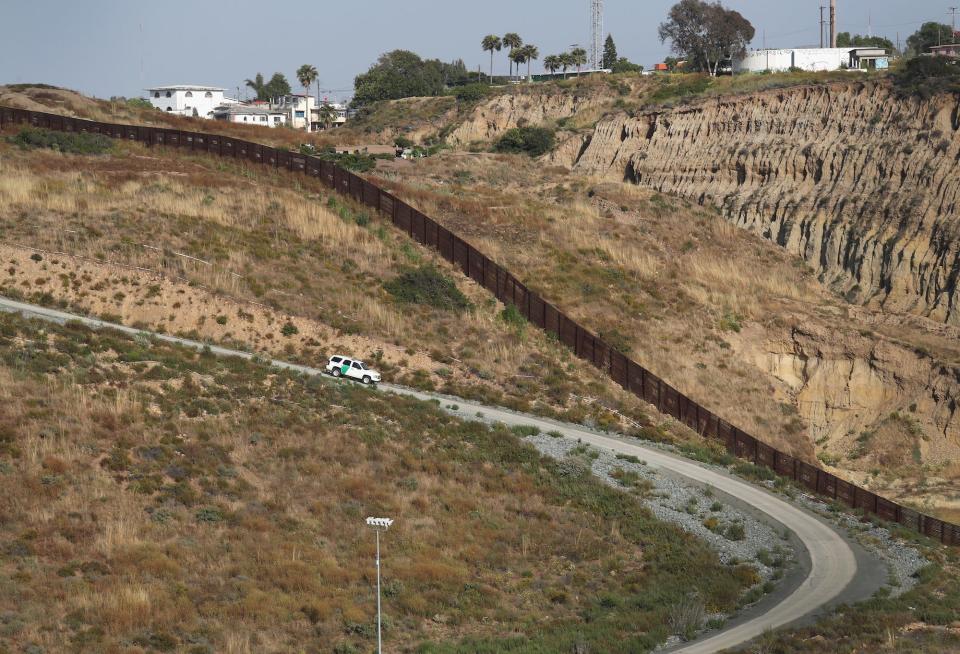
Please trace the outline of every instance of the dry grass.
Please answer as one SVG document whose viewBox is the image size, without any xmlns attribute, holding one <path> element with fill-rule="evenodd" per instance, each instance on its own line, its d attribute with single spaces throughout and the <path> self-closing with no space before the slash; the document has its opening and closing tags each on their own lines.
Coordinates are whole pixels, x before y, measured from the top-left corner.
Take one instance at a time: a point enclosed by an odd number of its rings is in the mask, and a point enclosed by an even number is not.
<svg viewBox="0 0 960 654">
<path fill-rule="evenodd" d="M 498 318 L 499 309 L 486 292 L 462 278 L 459 285 L 474 306 L 461 314 L 396 303 L 381 286 L 409 267 L 431 262 L 459 278 L 447 264 L 376 220 L 367 210 L 332 196 L 317 183 L 224 164 L 210 159 L 124 145 L 111 156 L 84 159 L 83 172 L 77 172 L 76 158 L 48 152 L 23 152 L 0 146 L 0 227 L 8 272 L 1 282 L 7 290 L 41 301 L 65 303 L 89 312 L 119 316 L 126 322 L 226 342 L 317 365 L 328 354 L 345 351 L 383 360 L 373 361 L 393 379 L 428 388 L 434 387 L 520 408 L 609 420 L 603 405 L 615 407 L 642 421 L 641 405 L 598 373 L 569 366 L 570 354 L 534 330 L 516 329 Z M 605 401 L 586 408 L 568 392 L 581 384 Z M 35 262 L 24 245 L 73 256 Z M 278 338 L 279 325 L 289 320 L 298 327 L 298 336 Z M 556 370 L 546 388 L 532 379 L 545 367 Z"/>
<path fill-rule="evenodd" d="M 495 650 L 500 639 L 511 634 L 526 638 L 531 651 L 565 651 L 576 638 L 595 643 L 605 651 L 624 652 L 665 639 L 665 614 L 674 596 L 696 587 L 714 608 L 730 608 L 742 588 L 742 571 L 723 566 L 697 541 L 650 518 L 633 497 L 596 482 L 588 471 L 567 469 L 540 457 L 506 430 L 453 420 L 429 404 L 349 386 L 311 382 L 247 362 L 215 358 L 114 334 L 36 324 L 9 315 L 0 317 L 0 584 L 0 648 L 19 652 L 35 644 L 50 652 L 120 652 L 135 644 L 147 650 L 192 652 L 277 652 L 297 649 L 329 651 L 335 646 L 369 649 L 373 638 L 374 545 L 362 517 L 384 512 L 398 521 L 384 539 L 384 599 L 388 642 L 399 651 L 413 651 L 424 642 L 455 644 L 467 636 L 489 640 Z M 605 598 L 604 618 L 597 627 L 583 617 Z M 613 635 L 623 646 L 606 647 Z"/>
</svg>

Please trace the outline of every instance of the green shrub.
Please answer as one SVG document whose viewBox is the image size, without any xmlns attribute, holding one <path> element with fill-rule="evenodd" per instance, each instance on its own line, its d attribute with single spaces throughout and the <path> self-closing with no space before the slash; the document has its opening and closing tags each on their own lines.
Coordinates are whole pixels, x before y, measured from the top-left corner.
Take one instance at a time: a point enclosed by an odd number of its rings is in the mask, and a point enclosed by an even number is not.
<svg viewBox="0 0 960 654">
<path fill-rule="evenodd" d="M 522 327 L 526 324 L 526 320 L 522 314 L 516 306 L 512 304 L 506 306 L 506 308 L 500 312 L 500 318 L 509 325 L 516 327 Z"/>
<path fill-rule="evenodd" d="M 292 322 L 288 321 L 281 327 L 281 332 L 283 336 L 290 337 L 299 333 L 298 328 Z"/>
<path fill-rule="evenodd" d="M 710 84 L 710 78 L 704 75 L 676 75 L 669 77 L 667 81 L 651 95 L 649 99 L 651 103 L 662 103 L 670 100 L 695 96 L 701 94 L 709 88 Z"/>
<path fill-rule="evenodd" d="M 453 92 L 458 101 L 465 103 L 472 103 L 477 102 L 487 97 L 490 91 L 489 87 L 484 84 L 476 83 L 459 87 Z"/>
<path fill-rule="evenodd" d="M 73 154 L 103 154 L 111 150 L 113 146 L 112 140 L 108 137 L 98 134 L 62 132 L 40 128 L 24 128 L 17 135 L 10 138 L 11 142 L 25 149 L 45 148 Z"/>
<path fill-rule="evenodd" d="M 441 309 L 463 310 L 469 306 L 468 300 L 456 286 L 453 280 L 433 265 L 425 265 L 404 273 L 384 285 L 385 289 L 399 301 L 417 304 L 423 304 Z"/>
<path fill-rule="evenodd" d="M 901 97 L 915 95 L 925 99 L 939 94 L 960 92 L 960 65 L 944 57 L 916 57 L 907 61 L 893 76 L 894 85 Z"/>
<path fill-rule="evenodd" d="M 497 142 L 494 149 L 498 152 L 509 153 L 525 153 L 534 157 L 540 156 L 552 150 L 555 144 L 555 136 L 553 130 L 540 127 L 520 127 L 508 130 Z"/>
<path fill-rule="evenodd" d="M 745 530 L 743 525 L 739 523 L 732 523 L 727 527 L 724 535 L 728 540 L 735 541 L 741 541 L 745 539 Z"/>
<path fill-rule="evenodd" d="M 198 522 L 214 523 L 222 521 L 224 518 L 222 511 L 214 507 L 205 507 L 197 510 L 195 517 Z"/>
</svg>

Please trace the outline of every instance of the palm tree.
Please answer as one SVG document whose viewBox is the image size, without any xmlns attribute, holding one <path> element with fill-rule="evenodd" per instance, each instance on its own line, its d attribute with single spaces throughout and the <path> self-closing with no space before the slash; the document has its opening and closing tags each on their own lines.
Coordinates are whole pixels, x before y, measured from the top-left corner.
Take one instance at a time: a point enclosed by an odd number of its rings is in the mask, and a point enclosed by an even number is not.
<svg viewBox="0 0 960 654">
<path fill-rule="evenodd" d="M 265 98 L 261 97 L 264 95 L 266 85 L 262 73 L 257 73 L 254 79 L 245 79 L 245 85 L 251 88 L 256 94 L 256 99 L 261 100 Z"/>
<path fill-rule="evenodd" d="M 544 58 L 543 62 L 546 70 L 553 74 L 562 66 L 560 58 L 558 55 L 549 55 Z"/>
<path fill-rule="evenodd" d="M 532 81 L 530 69 L 532 61 L 539 59 L 539 50 L 535 45 L 529 44 L 521 48 L 524 52 L 524 60 L 527 64 L 528 74 L 528 82 Z"/>
<path fill-rule="evenodd" d="M 309 105 L 309 89 L 313 82 L 318 79 L 318 71 L 314 65 L 305 64 L 298 68 L 296 75 L 297 79 L 305 89 L 305 103 L 306 131 L 310 132 L 311 120 Z"/>
<path fill-rule="evenodd" d="M 516 61 L 513 57 L 514 52 L 523 45 L 523 40 L 517 33 L 507 33 L 502 40 L 502 46 L 510 49 L 508 58 L 511 62 L 510 75 L 513 76 L 513 69 L 512 64 Z"/>
<path fill-rule="evenodd" d="M 330 104 L 325 102 L 319 107 L 319 121 L 324 125 L 324 129 L 328 129 L 330 124 L 336 116 L 336 112 Z"/>
<path fill-rule="evenodd" d="M 564 79 L 566 79 L 566 73 L 568 68 L 574 65 L 573 62 L 573 56 L 569 53 L 564 53 L 558 56 L 559 62 L 563 72 Z"/>
<path fill-rule="evenodd" d="M 526 49 L 524 46 L 519 48 L 515 49 L 509 54 L 509 58 L 516 67 L 518 73 L 520 69 L 520 65 L 526 61 L 525 51 Z"/>
<path fill-rule="evenodd" d="M 488 35 L 482 39 L 482 47 L 484 51 L 490 51 L 490 81 L 492 84 L 493 78 L 493 55 L 494 51 L 501 51 L 503 44 L 502 40 L 497 35 Z"/>
<path fill-rule="evenodd" d="M 577 75 L 580 76 L 581 67 L 587 63 L 587 51 L 578 47 L 570 52 L 571 62 L 577 69 Z"/>
</svg>

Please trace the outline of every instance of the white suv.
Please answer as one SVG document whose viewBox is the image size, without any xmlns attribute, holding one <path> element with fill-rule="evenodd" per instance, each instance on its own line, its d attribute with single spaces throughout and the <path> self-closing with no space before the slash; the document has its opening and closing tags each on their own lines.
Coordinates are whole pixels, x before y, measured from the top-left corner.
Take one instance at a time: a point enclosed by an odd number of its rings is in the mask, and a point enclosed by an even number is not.
<svg viewBox="0 0 960 654">
<path fill-rule="evenodd" d="M 336 355 L 330 358 L 325 370 L 334 377 L 345 377 L 355 379 L 361 381 L 365 384 L 373 384 L 381 381 L 381 374 L 374 370 L 367 368 L 363 362 L 340 355 Z"/>
</svg>

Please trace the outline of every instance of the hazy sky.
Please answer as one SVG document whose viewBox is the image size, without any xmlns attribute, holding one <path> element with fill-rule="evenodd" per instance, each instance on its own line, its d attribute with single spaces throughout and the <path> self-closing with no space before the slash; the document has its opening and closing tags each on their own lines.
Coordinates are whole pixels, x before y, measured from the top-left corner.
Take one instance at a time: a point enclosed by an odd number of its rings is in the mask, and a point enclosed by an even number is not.
<svg viewBox="0 0 960 654">
<path fill-rule="evenodd" d="M 294 72 L 301 63 L 313 63 L 320 71 L 322 88 L 331 90 L 330 97 L 342 97 L 357 73 L 365 71 L 380 53 L 398 48 L 410 49 L 426 57 L 448 60 L 462 58 L 472 70 L 490 63 L 479 44 L 484 34 L 514 31 L 539 47 L 541 56 L 589 42 L 589 0 L 304 0 L 280 3 L 267 0 L 164 0 L 0 0 L 0 83 L 43 82 L 67 87 L 100 97 L 142 95 L 144 86 L 183 83 L 217 85 L 235 89 L 245 78 L 280 71 L 296 86 Z M 838 30 L 866 33 L 871 15 L 874 33 L 904 40 L 926 19 L 949 23 L 950 0 L 839 0 Z M 742 12 L 758 29 L 754 47 L 762 47 L 764 32 L 769 48 L 817 44 L 819 7 L 829 0 L 725 0 L 723 4 Z M 669 53 L 657 37 L 657 27 L 675 0 L 606 0 L 605 31 L 612 33 L 621 55 L 648 67 Z M 495 72 L 507 70 L 507 60 L 501 52 L 495 60 Z"/>
</svg>

